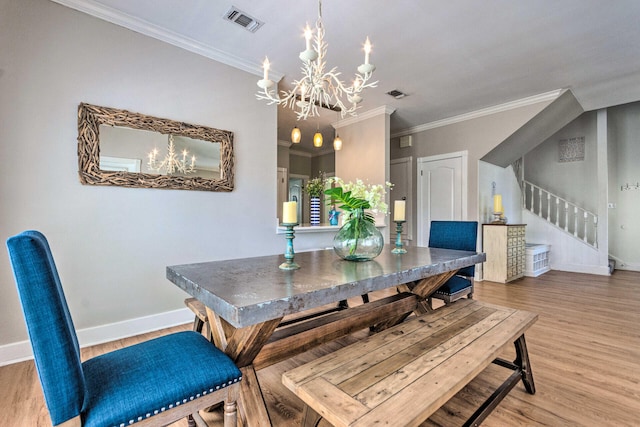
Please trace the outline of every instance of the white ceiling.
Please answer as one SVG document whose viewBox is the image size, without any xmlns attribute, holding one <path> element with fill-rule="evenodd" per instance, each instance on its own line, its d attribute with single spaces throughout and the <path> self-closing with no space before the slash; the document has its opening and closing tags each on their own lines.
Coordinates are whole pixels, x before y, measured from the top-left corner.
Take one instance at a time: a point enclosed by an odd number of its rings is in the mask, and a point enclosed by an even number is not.
<svg viewBox="0 0 640 427">
<path fill-rule="evenodd" d="M 367 35 L 373 43 L 371 62 L 378 67 L 373 77 L 379 80 L 379 86 L 364 93 L 362 113 L 384 105 L 396 109 L 391 118 L 391 134 L 397 134 L 417 126 L 559 89 L 571 89 L 585 111 L 640 100 L 640 0 L 482 0 L 324 0 L 322 10 L 328 45 L 327 66 L 337 66 L 347 81 L 363 59 L 362 45 Z M 275 74 L 283 75 L 283 85 L 299 77 L 301 63 L 297 55 L 304 47 L 302 29 L 307 21 L 313 28 L 317 15 L 317 1 L 311 0 L 52 0 L 222 61 L 260 76 L 263 57 L 268 56 Z M 320 122 L 313 119 L 297 125 L 303 130 L 303 141 L 309 142 L 318 124 L 329 143 L 334 135 L 329 123 L 337 121 L 337 113 L 326 110 Z M 264 26 L 254 34 L 222 17 L 232 5 L 263 22 Z M 281 109 L 278 121 L 278 139 L 289 140 L 290 129 L 295 125 L 295 115 Z M 409 96 L 398 100 L 385 93 L 393 89 L 401 90 Z"/>
</svg>

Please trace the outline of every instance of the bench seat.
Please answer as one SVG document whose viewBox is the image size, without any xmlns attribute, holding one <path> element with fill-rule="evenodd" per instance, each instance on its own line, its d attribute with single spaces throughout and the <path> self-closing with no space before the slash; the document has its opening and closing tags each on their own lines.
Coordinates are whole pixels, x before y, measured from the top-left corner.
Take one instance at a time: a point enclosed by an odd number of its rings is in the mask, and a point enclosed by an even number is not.
<svg viewBox="0 0 640 427">
<path fill-rule="evenodd" d="M 492 362 L 515 371 L 490 397 L 469 420 L 468 425 L 481 422 L 521 379 L 529 393 L 536 393 L 523 334 L 537 319 L 537 314 L 488 304 L 473 300 L 460 300 L 455 303 L 417 317 L 362 340 L 283 374 L 283 383 L 307 404 L 304 425 L 316 425 L 321 416 L 335 426 L 364 426 L 381 425 L 418 426 L 467 384 Z M 496 358 L 505 346 L 516 344 L 517 359 L 512 362 Z"/>
</svg>

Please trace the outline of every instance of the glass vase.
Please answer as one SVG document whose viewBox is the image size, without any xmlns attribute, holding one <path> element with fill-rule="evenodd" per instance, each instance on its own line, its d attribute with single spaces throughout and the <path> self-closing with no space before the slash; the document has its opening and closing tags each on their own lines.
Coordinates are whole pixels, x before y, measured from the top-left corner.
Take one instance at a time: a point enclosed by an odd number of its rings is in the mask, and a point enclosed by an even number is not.
<svg viewBox="0 0 640 427">
<path fill-rule="evenodd" d="M 351 261 L 368 261 L 373 259 L 381 253 L 384 245 L 384 240 L 382 235 L 373 222 L 368 221 L 365 217 L 364 210 L 360 209 L 352 212 L 350 217 L 344 224 L 335 236 L 333 240 L 333 248 L 337 255 L 346 260 Z"/>
</svg>

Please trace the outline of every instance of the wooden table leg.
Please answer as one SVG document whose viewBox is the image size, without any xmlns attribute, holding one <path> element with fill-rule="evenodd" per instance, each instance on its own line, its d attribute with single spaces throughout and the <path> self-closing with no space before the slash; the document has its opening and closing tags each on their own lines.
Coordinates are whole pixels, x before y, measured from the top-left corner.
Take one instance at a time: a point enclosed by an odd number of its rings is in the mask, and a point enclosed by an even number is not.
<svg viewBox="0 0 640 427">
<path fill-rule="evenodd" d="M 319 424 L 322 418 L 317 412 L 305 404 L 303 411 L 303 416 L 302 427 L 317 427 Z"/>
<path fill-rule="evenodd" d="M 410 292 L 419 296 L 419 301 L 415 311 L 415 315 L 422 315 L 427 313 L 433 311 L 427 301 L 428 297 L 453 276 L 458 272 L 454 270 L 425 278 L 414 283 L 404 284 L 397 287 L 399 292 Z"/>
<path fill-rule="evenodd" d="M 243 426 L 252 427 L 269 427 L 272 425 L 266 407 L 255 370 L 251 364 L 240 369 L 243 375 L 240 385 L 240 394 L 238 398 L 238 408 L 241 422 Z"/>
<path fill-rule="evenodd" d="M 235 328 L 207 307 L 207 314 L 211 328 L 214 344 L 229 356 L 241 370 L 243 378 L 240 384 L 240 392 L 237 403 L 242 425 L 251 427 L 272 426 L 254 367 L 252 362 L 281 321 L 281 317 L 276 319 L 243 328 Z"/>
</svg>

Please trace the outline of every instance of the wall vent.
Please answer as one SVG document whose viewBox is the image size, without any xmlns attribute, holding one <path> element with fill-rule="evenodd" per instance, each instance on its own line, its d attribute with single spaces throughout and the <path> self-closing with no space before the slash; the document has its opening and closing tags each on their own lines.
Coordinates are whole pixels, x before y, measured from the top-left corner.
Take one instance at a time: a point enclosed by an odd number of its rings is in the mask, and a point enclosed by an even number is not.
<svg viewBox="0 0 640 427">
<path fill-rule="evenodd" d="M 387 92 L 387 94 L 397 99 L 400 99 L 406 96 L 406 94 L 396 89 Z"/>
<path fill-rule="evenodd" d="M 225 13 L 224 17 L 228 20 L 237 24 L 241 26 L 250 32 L 255 33 L 264 23 L 252 17 L 234 6 L 230 6 L 232 7 Z"/>
</svg>

